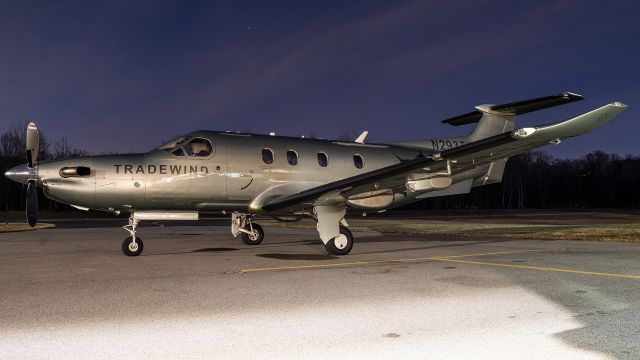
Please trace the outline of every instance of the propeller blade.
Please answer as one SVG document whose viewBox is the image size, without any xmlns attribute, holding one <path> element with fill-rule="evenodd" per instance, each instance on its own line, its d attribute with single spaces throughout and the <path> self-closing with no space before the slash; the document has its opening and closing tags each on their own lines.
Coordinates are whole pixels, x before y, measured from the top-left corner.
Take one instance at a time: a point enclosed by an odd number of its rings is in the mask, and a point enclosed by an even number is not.
<svg viewBox="0 0 640 360">
<path fill-rule="evenodd" d="M 38 207 L 37 180 L 29 180 L 28 182 L 26 196 L 26 210 L 27 220 L 30 226 L 33 227 L 37 224 Z"/>
<path fill-rule="evenodd" d="M 29 167 L 32 168 L 36 165 L 38 161 L 39 143 L 39 132 L 37 127 L 35 123 L 31 122 L 28 125 L 26 133 L 26 143 L 27 159 Z"/>
</svg>

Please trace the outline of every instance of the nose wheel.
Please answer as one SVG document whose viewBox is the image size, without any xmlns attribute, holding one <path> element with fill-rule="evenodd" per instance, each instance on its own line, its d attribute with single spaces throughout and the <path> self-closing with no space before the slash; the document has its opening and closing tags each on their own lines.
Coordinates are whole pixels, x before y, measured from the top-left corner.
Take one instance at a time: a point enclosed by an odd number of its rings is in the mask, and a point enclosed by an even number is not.
<svg viewBox="0 0 640 360">
<path fill-rule="evenodd" d="M 141 254 L 143 250 L 143 244 L 142 240 L 138 237 L 135 238 L 135 241 L 133 241 L 133 237 L 129 236 L 123 241 L 122 246 L 122 250 L 125 255 L 130 256 L 137 256 Z"/>
<path fill-rule="evenodd" d="M 353 246 L 353 236 L 350 230 L 344 226 L 340 226 L 340 234 L 327 242 L 325 246 L 327 252 L 332 255 L 347 255 L 351 250 Z"/>
<path fill-rule="evenodd" d="M 136 236 L 136 229 L 139 221 L 134 215 L 133 210 L 130 216 L 128 225 L 123 226 L 123 230 L 124 229 L 129 232 L 130 236 L 125 239 L 122 244 L 122 250 L 125 255 L 130 256 L 137 256 L 141 254 L 143 250 L 143 243 L 141 239 Z"/>
</svg>

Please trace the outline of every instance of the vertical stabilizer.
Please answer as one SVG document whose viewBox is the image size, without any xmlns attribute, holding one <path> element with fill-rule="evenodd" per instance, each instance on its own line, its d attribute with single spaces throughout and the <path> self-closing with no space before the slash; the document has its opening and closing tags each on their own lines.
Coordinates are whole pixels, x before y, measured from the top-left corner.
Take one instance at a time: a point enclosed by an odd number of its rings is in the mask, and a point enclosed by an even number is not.
<svg viewBox="0 0 640 360">
<path fill-rule="evenodd" d="M 482 113 L 482 115 L 477 125 L 473 131 L 469 136 L 469 142 L 480 140 L 498 134 L 513 130 L 515 126 L 515 119 L 516 115 L 505 112 L 492 110 L 491 107 L 496 105 L 480 105 L 475 108 Z"/>
</svg>

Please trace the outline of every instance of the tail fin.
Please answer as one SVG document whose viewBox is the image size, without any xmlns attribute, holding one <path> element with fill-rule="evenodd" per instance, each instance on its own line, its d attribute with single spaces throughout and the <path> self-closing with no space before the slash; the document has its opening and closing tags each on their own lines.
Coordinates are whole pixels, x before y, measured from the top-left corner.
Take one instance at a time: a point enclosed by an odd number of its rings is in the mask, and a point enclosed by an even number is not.
<svg viewBox="0 0 640 360">
<path fill-rule="evenodd" d="M 532 99 L 499 105 L 488 104 L 476 106 L 475 111 L 444 120 L 441 122 L 452 125 L 457 126 L 478 122 L 478 124 L 469 137 L 467 141 L 475 141 L 515 129 L 515 116 L 527 113 L 573 102 L 583 100 L 583 96 L 568 92 L 560 94 Z"/>
<path fill-rule="evenodd" d="M 468 137 L 468 141 L 471 142 L 483 139 L 495 135 L 510 131 L 515 128 L 515 117 L 517 116 L 507 113 L 501 113 L 492 111 L 489 105 L 480 105 L 476 107 L 477 111 L 482 113 L 477 125 Z"/>
</svg>

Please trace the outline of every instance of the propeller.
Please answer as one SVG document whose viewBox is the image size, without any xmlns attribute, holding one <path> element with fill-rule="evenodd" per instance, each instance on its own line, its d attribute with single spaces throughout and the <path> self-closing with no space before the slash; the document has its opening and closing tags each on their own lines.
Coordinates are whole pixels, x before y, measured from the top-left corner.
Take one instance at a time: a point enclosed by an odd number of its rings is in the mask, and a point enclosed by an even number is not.
<svg viewBox="0 0 640 360">
<path fill-rule="evenodd" d="M 35 123 L 32 122 L 28 124 L 26 132 L 26 148 L 28 167 L 35 170 L 35 179 L 29 179 L 27 184 L 26 201 L 26 212 L 27 220 L 30 226 L 33 227 L 37 224 L 38 206 L 37 179 L 37 170 L 39 146 L 39 132 Z"/>
<path fill-rule="evenodd" d="M 26 132 L 26 147 L 28 164 L 29 168 L 33 168 L 37 165 L 39 148 L 39 132 L 37 127 L 35 123 L 31 122 L 28 125 Z"/>
<path fill-rule="evenodd" d="M 27 220 L 30 226 L 33 227 L 37 224 L 38 206 L 37 180 L 29 180 L 27 185 L 26 200 L 26 212 Z"/>
</svg>

